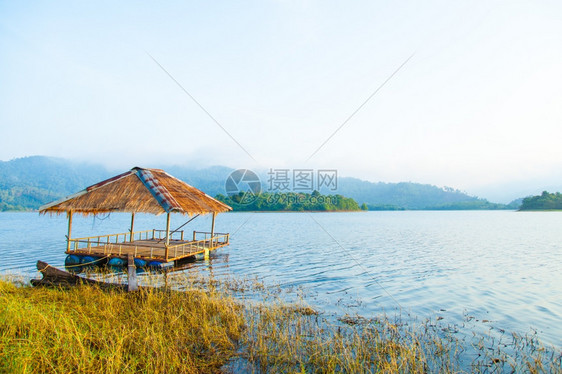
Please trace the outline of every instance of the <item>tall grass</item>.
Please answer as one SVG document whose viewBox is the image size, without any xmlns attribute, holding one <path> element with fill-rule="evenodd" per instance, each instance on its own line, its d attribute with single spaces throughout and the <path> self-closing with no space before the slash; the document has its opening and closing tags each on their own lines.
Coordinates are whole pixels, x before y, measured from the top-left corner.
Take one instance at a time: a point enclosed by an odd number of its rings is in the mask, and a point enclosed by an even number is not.
<svg viewBox="0 0 562 374">
<path fill-rule="evenodd" d="M 193 289 L 188 292 L 163 292 L 158 290 L 146 289 L 137 293 L 109 292 L 90 286 L 81 286 L 69 290 L 21 287 L 0 281 L 0 372 L 34 372 L 139 373 L 176 372 L 180 373 L 217 372 L 237 352 L 237 343 L 241 338 L 244 322 L 240 306 L 230 298 L 221 298 L 216 293 Z"/>
<path fill-rule="evenodd" d="M 499 345 L 492 350 L 481 339 L 471 362 L 466 362 L 466 347 L 443 327 L 430 321 L 415 325 L 385 318 L 367 319 L 357 316 L 343 316 L 337 321 L 320 314 L 304 302 L 286 303 L 274 289 L 271 294 L 259 283 L 241 280 L 218 280 L 190 274 L 176 274 L 165 282 L 182 291 L 173 291 L 168 288 L 147 288 L 135 293 L 105 291 L 89 286 L 61 289 L 19 287 L 10 282 L 0 281 L 0 372 L 29 372 L 164 373 L 267 372 L 346 373 L 505 372 L 561 372 L 562 352 L 544 349 L 534 338 L 514 336 L 508 351 L 501 350 Z M 262 294 L 262 301 L 256 301 L 255 292 Z M 246 292 L 253 295 L 249 298 L 239 297 Z M 162 285 L 161 279 L 154 284 Z"/>
</svg>

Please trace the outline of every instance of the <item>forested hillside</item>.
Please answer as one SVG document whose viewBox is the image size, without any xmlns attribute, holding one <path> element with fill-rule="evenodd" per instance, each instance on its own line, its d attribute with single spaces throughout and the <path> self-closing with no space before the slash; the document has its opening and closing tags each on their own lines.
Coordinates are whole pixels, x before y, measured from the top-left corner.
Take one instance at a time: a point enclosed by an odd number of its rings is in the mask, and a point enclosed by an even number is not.
<svg viewBox="0 0 562 374">
<path fill-rule="evenodd" d="M 109 172 L 104 168 L 98 165 L 75 163 L 62 159 L 38 156 L 33 156 L 0 163 L 0 210 L 25 210 L 36 209 L 41 205 L 78 191 L 85 187 L 110 176 Z"/>
<path fill-rule="evenodd" d="M 127 170 L 109 170 L 97 164 L 79 163 L 57 158 L 38 156 L 34 156 L 0 162 L 0 210 L 33 210 L 44 204 L 76 192 L 92 184 Z M 360 205 L 364 204 L 371 210 L 435 209 L 439 210 L 496 209 L 518 209 L 520 200 L 509 205 L 497 204 L 467 194 L 461 191 L 448 187 L 442 188 L 436 186 L 409 182 L 393 183 L 372 183 L 355 178 L 339 177 L 336 190 L 321 189 L 320 192 L 325 195 L 333 195 L 337 194 L 354 199 Z M 156 165 L 178 178 L 202 190 L 211 196 L 225 193 L 225 181 L 233 169 L 222 166 L 217 166 L 200 169 L 188 166 L 176 166 Z M 266 172 L 259 173 L 263 186 L 262 191 L 268 193 L 268 185 Z M 150 165 L 130 165 L 146 167 Z"/>
<path fill-rule="evenodd" d="M 366 202 L 370 210 L 401 210 L 405 209 L 414 210 L 424 209 L 439 210 L 463 210 L 486 209 L 515 209 L 518 208 L 494 203 L 467 194 L 461 191 L 448 187 L 441 188 L 433 185 L 408 182 L 394 183 L 386 183 L 382 182 L 374 183 L 354 178 L 340 178 L 338 186 L 338 193 L 351 197 L 361 204 Z"/>
<path fill-rule="evenodd" d="M 257 196 L 253 196 L 247 201 L 243 201 L 247 196 L 243 193 L 229 197 L 220 194 L 216 196 L 217 199 L 231 206 L 234 211 L 357 211 L 362 210 L 355 200 L 338 194 L 334 195 L 323 195 L 314 190 L 312 194 L 291 192 L 287 193 L 272 193 L 266 192 L 262 193 Z"/>
<path fill-rule="evenodd" d="M 560 192 L 552 193 L 548 193 L 547 191 L 543 191 L 541 195 L 524 198 L 522 204 L 520 208 L 521 211 L 530 210 L 562 210 L 562 195 Z"/>
</svg>

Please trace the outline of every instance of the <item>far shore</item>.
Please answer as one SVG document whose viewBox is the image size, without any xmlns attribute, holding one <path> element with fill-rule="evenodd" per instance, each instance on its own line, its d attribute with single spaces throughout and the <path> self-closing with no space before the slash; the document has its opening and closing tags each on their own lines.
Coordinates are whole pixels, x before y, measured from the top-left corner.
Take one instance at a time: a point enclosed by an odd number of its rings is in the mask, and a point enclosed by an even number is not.
<svg viewBox="0 0 562 374">
<path fill-rule="evenodd" d="M 528 209 L 523 210 L 517 209 L 434 209 L 428 208 L 426 209 L 391 209 L 351 210 L 246 210 L 240 210 L 225 212 L 226 213 L 338 213 L 361 212 L 401 212 L 424 211 L 503 211 L 526 212 L 561 212 L 562 209 L 536 209 L 532 210 Z M 39 210 L 3 210 L 5 211 L 0 211 L 0 213 L 39 213 Z"/>
</svg>

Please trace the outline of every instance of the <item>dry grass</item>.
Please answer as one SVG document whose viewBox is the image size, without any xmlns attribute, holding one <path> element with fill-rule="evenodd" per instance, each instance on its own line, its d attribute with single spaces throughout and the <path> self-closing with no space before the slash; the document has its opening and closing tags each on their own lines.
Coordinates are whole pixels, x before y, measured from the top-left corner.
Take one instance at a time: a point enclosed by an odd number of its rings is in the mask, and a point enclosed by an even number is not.
<svg viewBox="0 0 562 374">
<path fill-rule="evenodd" d="M 443 345 L 442 339 L 430 340 L 413 331 L 398 325 L 386 319 L 370 321 L 359 318 L 357 323 L 349 324 L 332 324 L 306 306 L 288 307 L 282 304 L 272 306 L 258 307 L 251 311 L 247 317 L 249 325 L 248 331 L 251 335 L 247 341 L 245 357 L 254 369 L 258 368 L 260 372 L 353 373 L 423 373 L 429 370 L 437 372 L 456 372 L 457 366 L 451 358 L 451 344 Z"/>
<path fill-rule="evenodd" d="M 70 290 L 20 287 L 4 282 L 0 282 L 0 372 L 24 373 L 33 372 L 138 373 L 175 372 L 179 373 L 216 372 L 236 353 L 237 345 L 243 331 L 243 320 L 240 306 L 231 299 L 220 298 L 218 294 L 195 290 L 187 292 L 164 292 L 156 290 L 147 290 L 137 293 L 108 292 L 89 286 L 76 287 Z"/>
<path fill-rule="evenodd" d="M 134 294 L 102 291 L 94 287 L 85 286 L 68 289 L 46 289 L 17 286 L 10 282 L 0 282 L 0 372 L 83 372 L 112 373 L 131 372 L 158 373 L 167 372 L 190 373 L 241 372 L 304 373 L 342 373 L 509 372 L 561 372 L 562 353 L 544 348 L 532 337 L 513 336 L 511 344 L 496 345 L 493 351 L 483 338 L 470 355 L 477 354 L 474 360 L 466 360 L 466 342 L 459 342 L 440 325 L 430 321 L 415 326 L 386 319 L 368 319 L 358 316 L 326 317 L 303 302 L 286 303 L 274 289 L 271 295 L 260 283 L 243 280 L 220 281 L 186 273 L 173 275 L 168 281 L 179 291 L 150 289 Z M 253 295 L 241 305 L 240 292 Z M 261 292 L 262 301 L 256 301 L 255 292 Z M 160 278 L 153 285 L 163 285 Z"/>
</svg>

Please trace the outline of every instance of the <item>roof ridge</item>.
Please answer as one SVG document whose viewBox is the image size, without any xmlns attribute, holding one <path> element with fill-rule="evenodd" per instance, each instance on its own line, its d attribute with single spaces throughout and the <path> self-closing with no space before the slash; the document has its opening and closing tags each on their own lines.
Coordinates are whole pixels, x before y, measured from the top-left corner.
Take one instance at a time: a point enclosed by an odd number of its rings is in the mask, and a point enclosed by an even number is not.
<svg viewBox="0 0 562 374">
<path fill-rule="evenodd" d="M 136 166 L 132 168 L 131 171 L 136 170 L 147 170 L 151 171 L 166 172 L 162 169 L 154 168 L 145 168 Z"/>
<path fill-rule="evenodd" d="M 140 180 L 151 193 L 156 200 L 163 209 L 168 213 L 172 211 L 184 211 L 180 204 L 176 200 L 166 187 L 162 185 L 152 172 L 152 170 L 158 170 L 156 169 L 152 169 L 132 168 L 137 176 Z"/>
<path fill-rule="evenodd" d="M 232 208 L 226 204 L 218 200 L 204 192 L 204 191 L 200 190 L 186 182 L 178 178 L 173 176 L 164 170 L 154 169 L 149 169 L 152 170 L 157 170 L 165 174 L 169 177 L 178 181 L 181 183 L 193 188 L 195 193 L 199 193 L 206 197 L 210 199 L 214 202 L 219 204 L 230 210 Z M 208 208 L 212 210 L 211 206 L 205 202 L 200 202 L 203 204 Z"/>
</svg>

